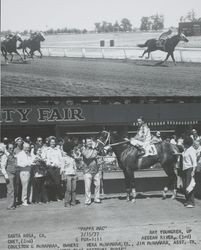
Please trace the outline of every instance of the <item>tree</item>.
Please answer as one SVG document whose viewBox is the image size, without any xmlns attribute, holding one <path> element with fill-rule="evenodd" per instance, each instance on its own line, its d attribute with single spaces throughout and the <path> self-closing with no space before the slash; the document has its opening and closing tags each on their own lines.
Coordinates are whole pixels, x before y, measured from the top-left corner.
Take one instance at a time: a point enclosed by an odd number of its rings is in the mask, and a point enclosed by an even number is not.
<svg viewBox="0 0 201 250">
<path fill-rule="evenodd" d="M 113 26 L 113 31 L 118 32 L 120 31 L 120 26 L 118 22 L 119 21 L 116 21 Z"/>
<path fill-rule="evenodd" d="M 100 33 L 101 31 L 101 24 L 102 23 L 99 22 L 95 23 L 95 28 L 96 32 Z"/>
<path fill-rule="evenodd" d="M 150 17 L 142 17 L 141 19 L 141 23 L 140 30 L 142 30 L 147 31 L 151 29 L 152 23 L 150 20 Z"/>
<path fill-rule="evenodd" d="M 124 32 L 125 30 L 125 32 L 128 31 L 132 31 L 132 25 L 130 21 L 126 18 L 123 18 L 121 21 L 121 26 Z"/>
<path fill-rule="evenodd" d="M 164 17 L 165 16 L 161 15 L 156 14 L 156 15 L 151 16 L 152 24 L 152 30 L 160 30 L 164 28 Z"/>
<path fill-rule="evenodd" d="M 194 9 L 192 9 L 192 10 L 188 12 L 185 18 L 185 21 L 191 21 L 192 22 L 197 21 L 196 16 Z"/>
</svg>

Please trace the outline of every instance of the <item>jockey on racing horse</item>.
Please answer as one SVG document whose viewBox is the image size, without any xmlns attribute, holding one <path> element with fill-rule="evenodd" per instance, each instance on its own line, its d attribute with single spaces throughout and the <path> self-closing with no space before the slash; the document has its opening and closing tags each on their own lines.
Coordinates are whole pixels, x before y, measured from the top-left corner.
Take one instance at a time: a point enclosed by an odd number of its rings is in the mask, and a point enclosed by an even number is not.
<svg viewBox="0 0 201 250">
<path fill-rule="evenodd" d="M 137 122 L 139 127 L 138 128 L 137 135 L 134 137 L 130 139 L 130 143 L 140 149 L 141 153 L 139 153 L 143 155 L 143 157 L 150 155 L 156 155 L 157 153 L 157 152 L 153 144 L 151 144 L 152 138 L 152 136 L 150 130 L 148 126 L 145 122 L 143 117 L 139 117 L 137 120 Z"/>
<path fill-rule="evenodd" d="M 172 30 L 170 29 L 167 31 L 162 33 L 159 37 L 157 42 L 157 46 L 160 48 L 164 49 L 165 51 L 165 45 L 166 41 L 170 36 L 172 34 Z"/>
</svg>

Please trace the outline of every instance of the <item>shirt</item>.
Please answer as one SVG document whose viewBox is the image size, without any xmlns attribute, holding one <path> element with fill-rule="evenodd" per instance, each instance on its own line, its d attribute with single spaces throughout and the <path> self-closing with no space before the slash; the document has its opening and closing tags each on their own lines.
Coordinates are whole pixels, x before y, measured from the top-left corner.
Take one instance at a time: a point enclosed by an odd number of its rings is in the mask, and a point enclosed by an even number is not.
<svg viewBox="0 0 201 250">
<path fill-rule="evenodd" d="M 182 152 L 183 158 L 183 170 L 185 170 L 191 168 L 195 168 L 197 165 L 197 160 L 196 151 L 192 146 L 184 150 L 183 154 Z"/>
<path fill-rule="evenodd" d="M 20 152 L 23 152 L 21 151 L 23 150 L 18 147 L 17 146 L 14 150 L 14 154 L 16 155 Z"/>
<path fill-rule="evenodd" d="M 16 155 L 17 161 L 17 166 L 22 167 L 22 168 L 29 167 L 33 164 L 34 158 L 31 154 L 24 153 L 26 152 L 23 150 Z"/>
<path fill-rule="evenodd" d="M 149 127 L 148 128 L 147 124 L 142 124 L 144 125 L 141 125 L 137 132 L 137 136 L 136 134 L 135 139 L 146 143 L 150 143 L 151 139 L 151 133 Z"/>
<path fill-rule="evenodd" d="M 45 161 L 48 166 L 56 167 L 61 168 L 63 167 L 63 160 L 61 150 L 56 147 L 54 148 L 48 147 L 44 152 L 43 150 L 42 157 Z"/>
<path fill-rule="evenodd" d="M 8 173 L 14 174 L 15 172 L 16 167 L 17 163 L 17 160 L 15 156 L 10 154 L 7 156 L 7 168 L 6 169 Z"/>
<path fill-rule="evenodd" d="M 8 175 L 6 171 L 7 159 L 7 158 L 6 154 L 4 154 L 0 156 L 0 170 L 6 179 L 8 178 Z"/>
<path fill-rule="evenodd" d="M 98 173 L 99 169 L 99 165 L 97 163 L 97 159 L 98 151 L 96 149 L 90 148 L 84 148 L 82 151 L 84 166 L 84 173 L 87 173 L 94 174 Z"/>
<path fill-rule="evenodd" d="M 176 145 L 177 144 L 176 140 L 172 138 L 170 141 L 170 143 Z"/>
<path fill-rule="evenodd" d="M 64 154 L 63 159 L 63 165 L 61 169 L 61 170 L 63 173 L 63 175 L 76 175 L 76 163 L 74 159 L 66 154 Z"/>
</svg>

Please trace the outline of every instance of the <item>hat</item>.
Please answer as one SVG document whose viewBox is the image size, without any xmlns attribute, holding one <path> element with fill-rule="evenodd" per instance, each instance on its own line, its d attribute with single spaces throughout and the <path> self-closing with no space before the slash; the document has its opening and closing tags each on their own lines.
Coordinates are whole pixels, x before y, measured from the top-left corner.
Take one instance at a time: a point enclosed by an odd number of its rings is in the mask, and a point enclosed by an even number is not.
<svg viewBox="0 0 201 250">
<path fill-rule="evenodd" d="M 92 139 L 86 139 L 86 143 L 89 144 L 87 143 L 92 143 Z"/>
<path fill-rule="evenodd" d="M 16 144 L 18 140 L 22 140 L 23 141 L 22 137 L 19 137 L 15 138 L 15 142 Z"/>
</svg>

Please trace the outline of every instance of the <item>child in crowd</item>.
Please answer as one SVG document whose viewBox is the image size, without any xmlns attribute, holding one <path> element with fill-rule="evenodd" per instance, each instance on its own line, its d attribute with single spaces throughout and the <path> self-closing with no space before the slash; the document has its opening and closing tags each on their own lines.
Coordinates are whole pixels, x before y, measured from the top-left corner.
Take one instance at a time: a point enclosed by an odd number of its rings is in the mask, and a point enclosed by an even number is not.
<svg viewBox="0 0 201 250">
<path fill-rule="evenodd" d="M 74 159 L 70 156 L 70 153 L 68 149 L 69 148 L 67 144 L 64 144 L 63 147 L 63 159 L 64 163 L 61 169 L 61 172 L 62 180 L 64 183 L 65 187 L 64 206 L 64 207 L 75 206 L 76 204 L 76 188 L 77 180 L 76 163 Z"/>
</svg>

